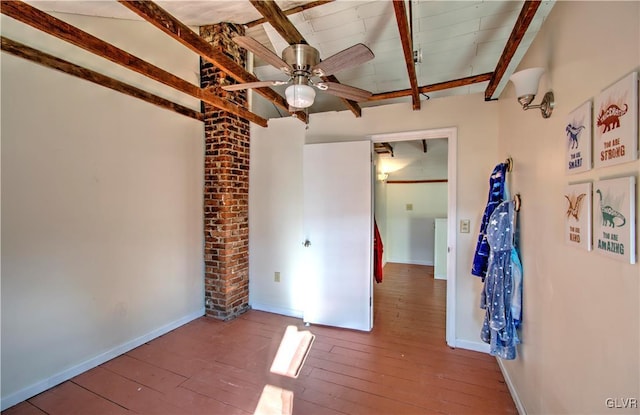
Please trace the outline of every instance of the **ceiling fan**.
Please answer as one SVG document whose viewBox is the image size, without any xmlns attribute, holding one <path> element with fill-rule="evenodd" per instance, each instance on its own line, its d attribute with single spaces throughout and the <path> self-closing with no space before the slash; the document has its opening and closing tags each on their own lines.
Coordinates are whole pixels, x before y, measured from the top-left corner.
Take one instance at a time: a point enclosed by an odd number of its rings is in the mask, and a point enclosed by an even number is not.
<svg viewBox="0 0 640 415">
<path fill-rule="evenodd" d="M 282 71 L 290 77 L 287 81 L 270 80 L 223 86 L 222 89 L 229 91 L 290 84 L 285 91 L 285 96 L 291 111 L 307 108 L 313 104 L 316 93 L 313 87 L 330 94 L 357 102 L 367 100 L 372 94 L 371 92 L 351 86 L 339 83 L 312 79 L 331 75 L 341 70 L 364 63 L 374 58 L 372 51 L 363 44 L 359 43 L 333 55 L 321 61 L 318 50 L 305 43 L 291 45 L 284 49 L 281 58 L 259 42 L 248 36 L 236 36 L 232 40 L 240 46 L 252 52 L 266 62 Z"/>
</svg>

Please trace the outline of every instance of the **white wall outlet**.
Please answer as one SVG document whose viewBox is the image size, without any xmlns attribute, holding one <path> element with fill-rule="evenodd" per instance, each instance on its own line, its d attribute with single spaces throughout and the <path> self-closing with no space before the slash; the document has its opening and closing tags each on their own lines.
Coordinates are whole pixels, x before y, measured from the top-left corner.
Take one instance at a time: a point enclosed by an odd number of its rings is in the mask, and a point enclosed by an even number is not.
<svg viewBox="0 0 640 415">
<path fill-rule="evenodd" d="M 470 220 L 466 219 L 464 220 L 460 220 L 460 233 L 470 233 Z"/>
<path fill-rule="evenodd" d="M 280 272 L 274 272 L 274 282 L 280 282 Z"/>
</svg>

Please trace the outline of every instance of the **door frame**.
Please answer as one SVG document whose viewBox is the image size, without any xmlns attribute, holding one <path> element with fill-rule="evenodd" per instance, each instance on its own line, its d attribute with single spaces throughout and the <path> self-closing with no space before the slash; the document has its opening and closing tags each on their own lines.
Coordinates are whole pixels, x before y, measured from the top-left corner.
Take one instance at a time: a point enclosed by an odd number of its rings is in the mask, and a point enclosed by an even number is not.
<svg viewBox="0 0 640 415">
<path fill-rule="evenodd" d="M 448 249 L 447 262 L 446 320 L 446 342 L 451 347 L 456 347 L 456 269 L 457 235 L 456 231 L 457 217 L 457 179 L 456 175 L 457 167 L 457 126 L 437 129 L 421 130 L 369 135 L 368 137 L 373 143 L 382 142 L 392 142 L 444 138 L 448 139 L 447 182 L 448 195 L 447 232 L 447 245 Z"/>
</svg>

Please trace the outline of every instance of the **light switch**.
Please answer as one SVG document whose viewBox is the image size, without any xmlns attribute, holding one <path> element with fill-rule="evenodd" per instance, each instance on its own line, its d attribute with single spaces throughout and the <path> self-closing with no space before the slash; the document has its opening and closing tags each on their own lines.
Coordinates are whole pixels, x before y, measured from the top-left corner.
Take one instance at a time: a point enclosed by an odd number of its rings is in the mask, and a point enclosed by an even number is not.
<svg viewBox="0 0 640 415">
<path fill-rule="evenodd" d="M 274 282 L 280 282 L 280 272 L 275 272 L 274 275 Z"/>
<path fill-rule="evenodd" d="M 460 233 L 470 233 L 470 220 L 461 220 L 460 223 Z"/>
<path fill-rule="evenodd" d="M 406 204 L 406 210 L 408 211 L 412 211 L 413 209 L 413 205 L 411 204 Z"/>
</svg>

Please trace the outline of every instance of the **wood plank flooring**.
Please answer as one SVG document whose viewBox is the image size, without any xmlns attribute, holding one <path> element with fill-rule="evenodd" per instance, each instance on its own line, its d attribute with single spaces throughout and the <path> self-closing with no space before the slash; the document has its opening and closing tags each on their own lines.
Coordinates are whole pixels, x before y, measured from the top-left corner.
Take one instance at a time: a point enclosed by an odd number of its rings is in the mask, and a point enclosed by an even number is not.
<svg viewBox="0 0 640 415">
<path fill-rule="evenodd" d="M 38 414 L 219 414 L 230 415 L 253 414 L 265 384 L 271 384 L 294 392 L 293 414 L 513 414 L 517 411 L 494 358 L 485 354 L 446 347 L 445 339 L 446 281 L 433 280 L 433 267 L 389 263 L 385 266 L 383 283 L 375 286 L 374 330 L 369 333 L 316 326 L 304 328 L 300 320 L 258 311 L 250 311 L 232 322 L 221 322 L 203 317 L 2 412 L 7 415 Z M 287 325 L 310 330 L 317 336 L 298 379 L 291 379 L 268 373 L 271 363 Z"/>
</svg>

